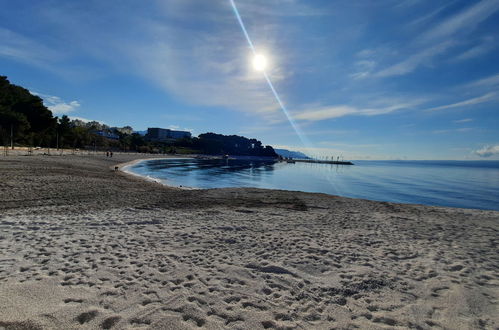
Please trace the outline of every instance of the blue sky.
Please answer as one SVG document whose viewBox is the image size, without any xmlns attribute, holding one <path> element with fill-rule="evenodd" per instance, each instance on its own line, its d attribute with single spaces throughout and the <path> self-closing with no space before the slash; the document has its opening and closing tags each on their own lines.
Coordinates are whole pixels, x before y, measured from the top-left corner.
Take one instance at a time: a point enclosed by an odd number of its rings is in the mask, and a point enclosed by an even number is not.
<svg viewBox="0 0 499 330">
<path fill-rule="evenodd" d="M 53 0 L 20 1 L 0 0 L 0 74 L 42 96 L 47 104 L 56 114 L 101 121 L 112 126 L 130 125 L 138 130 L 154 127 L 168 127 L 191 130 L 195 135 L 209 131 L 259 138 L 265 144 L 308 152 L 312 155 L 341 155 L 346 159 L 499 159 L 499 0 L 465 1 L 382 0 L 376 1 L 234 0 L 258 53 L 265 55 L 268 61 L 267 73 L 281 99 L 303 136 L 304 145 L 284 114 L 261 72 L 251 67 L 252 53 L 228 0 L 73 1 Z"/>
</svg>

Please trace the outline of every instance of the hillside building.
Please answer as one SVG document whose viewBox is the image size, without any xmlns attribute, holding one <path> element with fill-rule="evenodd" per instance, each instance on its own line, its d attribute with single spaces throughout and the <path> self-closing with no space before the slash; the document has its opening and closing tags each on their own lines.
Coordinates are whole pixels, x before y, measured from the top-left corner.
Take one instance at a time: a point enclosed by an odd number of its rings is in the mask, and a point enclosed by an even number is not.
<svg viewBox="0 0 499 330">
<path fill-rule="evenodd" d="M 170 140 L 174 140 L 184 138 L 189 138 L 191 137 L 191 133 L 187 131 L 178 131 L 169 129 L 157 128 L 148 128 L 146 136 L 147 139 L 151 141 L 165 142 Z"/>
</svg>

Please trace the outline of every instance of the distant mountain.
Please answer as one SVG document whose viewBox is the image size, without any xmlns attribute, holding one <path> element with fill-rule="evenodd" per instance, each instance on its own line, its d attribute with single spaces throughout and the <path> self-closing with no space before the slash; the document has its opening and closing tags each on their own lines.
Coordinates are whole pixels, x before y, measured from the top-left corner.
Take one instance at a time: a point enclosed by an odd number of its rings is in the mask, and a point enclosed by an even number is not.
<svg viewBox="0 0 499 330">
<path fill-rule="evenodd" d="M 142 130 L 144 131 L 135 131 L 132 133 L 137 133 L 142 136 L 145 136 L 147 134 L 147 130 Z"/>
<path fill-rule="evenodd" d="M 296 151 L 292 151 L 284 149 L 274 149 L 277 154 L 283 157 L 290 158 L 305 159 L 309 159 L 310 157 L 301 152 Z"/>
</svg>

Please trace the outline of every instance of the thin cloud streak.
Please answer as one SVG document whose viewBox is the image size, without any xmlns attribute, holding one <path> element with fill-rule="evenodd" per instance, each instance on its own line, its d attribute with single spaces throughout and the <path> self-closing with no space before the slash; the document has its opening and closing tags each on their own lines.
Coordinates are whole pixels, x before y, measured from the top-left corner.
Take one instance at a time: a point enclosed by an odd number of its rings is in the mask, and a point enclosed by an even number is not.
<svg viewBox="0 0 499 330">
<path fill-rule="evenodd" d="M 498 98 L 498 93 L 496 92 L 492 92 L 484 95 L 466 100 L 459 102 L 427 109 L 424 111 L 428 112 L 437 111 L 455 108 L 462 107 L 479 104 L 495 100 L 499 99 Z"/>
<path fill-rule="evenodd" d="M 454 129 L 447 129 L 435 130 L 431 132 L 434 134 L 441 134 L 456 133 L 460 133 L 469 132 L 473 130 L 474 130 L 474 128 L 466 127 L 462 128 Z"/>
<path fill-rule="evenodd" d="M 352 106 L 343 105 L 335 106 L 327 106 L 314 109 L 309 109 L 301 112 L 297 112 L 293 115 L 296 120 L 319 121 L 353 115 L 364 116 L 374 116 L 388 114 L 400 110 L 413 108 L 424 101 L 421 100 L 417 100 L 410 102 L 393 104 L 389 106 L 374 108 L 359 108 Z"/>
<path fill-rule="evenodd" d="M 456 124 L 471 122 L 474 120 L 470 118 L 466 118 L 464 119 L 458 120 L 454 120 L 453 123 L 458 123 Z"/>
<path fill-rule="evenodd" d="M 446 38 L 458 32 L 467 31 L 471 31 L 475 26 L 484 21 L 497 11 L 499 8 L 499 1 L 495 0 L 483 0 L 479 2 L 448 19 L 440 24 L 436 27 L 426 32 L 421 39 L 425 41 L 434 41 L 438 39 Z"/>
<path fill-rule="evenodd" d="M 489 87 L 495 87 L 499 85 L 499 74 L 495 74 L 495 75 L 490 76 L 468 83 L 462 87 L 466 88 Z"/>
<path fill-rule="evenodd" d="M 60 53 L 38 42 L 13 31 L 0 27 L 0 56 L 7 57 L 41 68 L 47 69 L 51 68 L 49 64 L 61 59 Z"/>
<path fill-rule="evenodd" d="M 383 77 L 398 76 L 410 73 L 412 72 L 421 65 L 428 63 L 431 59 L 437 55 L 442 54 L 455 44 L 453 41 L 447 41 L 426 49 L 425 49 L 403 61 L 391 66 L 376 73 L 374 76 L 379 77 Z"/>
<path fill-rule="evenodd" d="M 455 57 L 454 61 L 463 61 L 472 59 L 488 53 L 497 47 L 497 45 L 495 39 L 491 37 L 487 37 L 489 38 L 484 38 L 484 41 L 478 45 L 475 46 Z"/>
<path fill-rule="evenodd" d="M 483 0 L 478 3 L 473 5 L 445 20 L 437 26 L 430 29 L 414 39 L 412 46 L 415 50 L 413 55 L 395 64 L 390 65 L 386 68 L 372 74 L 375 77 L 383 78 L 408 74 L 414 71 L 420 66 L 430 64 L 433 59 L 437 56 L 446 53 L 453 47 L 459 44 L 458 35 L 470 33 L 479 24 L 487 19 L 499 9 L 499 1 L 495 0 Z M 477 57 L 491 50 L 495 46 L 485 42 L 484 44 L 471 49 L 455 58 L 454 61 L 459 61 Z M 366 78 L 371 75 L 366 71 L 352 75 L 354 79 Z M 443 8 L 429 15 L 430 17 L 439 13 Z"/>
<path fill-rule="evenodd" d="M 439 14 L 450 5 L 448 4 L 444 4 L 443 6 L 439 7 L 433 11 L 428 14 L 425 15 L 414 20 L 407 25 L 410 28 L 418 27 L 424 24 L 428 24 L 430 22 Z"/>
</svg>

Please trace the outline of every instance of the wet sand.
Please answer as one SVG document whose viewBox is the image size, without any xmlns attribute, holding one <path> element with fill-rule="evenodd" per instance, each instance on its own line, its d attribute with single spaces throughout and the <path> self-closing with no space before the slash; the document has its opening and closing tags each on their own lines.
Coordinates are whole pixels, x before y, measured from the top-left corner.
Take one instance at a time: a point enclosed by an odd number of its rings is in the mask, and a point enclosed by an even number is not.
<svg viewBox="0 0 499 330">
<path fill-rule="evenodd" d="M 498 327 L 499 270 L 499 212 L 396 204 L 345 198 L 320 194 L 258 189 L 184 190 L 165 186 L 111 170 L 115 165 L 145 156 L 115 154 L 114 158 L 86 155 L 0 157 L 0 329 L 121 329 L 125 328 L 154 329 L 298 329 L 397 328 L 494 329 Z"/>
</svg>

